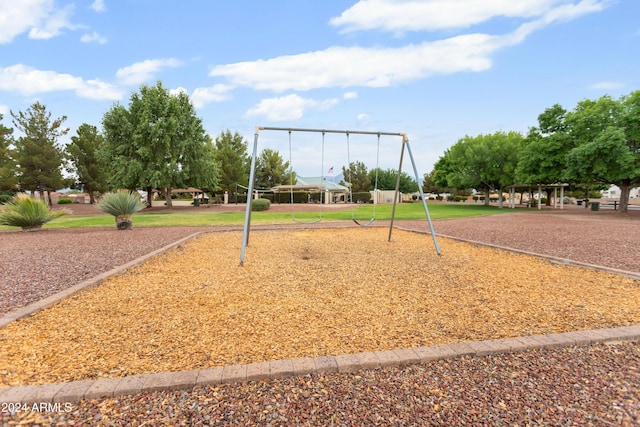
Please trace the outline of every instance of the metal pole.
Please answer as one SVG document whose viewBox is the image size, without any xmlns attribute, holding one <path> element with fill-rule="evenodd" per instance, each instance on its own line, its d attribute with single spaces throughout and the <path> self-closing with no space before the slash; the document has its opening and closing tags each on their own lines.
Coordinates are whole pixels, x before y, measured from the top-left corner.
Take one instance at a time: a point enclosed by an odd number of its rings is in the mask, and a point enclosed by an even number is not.
<svg viewBox="0 0 640 427">
<path fill-rule="evenodd" d="M 257 152 L 258 137 L 259 133 L 259 128 L 256 128 L 254 136 L 254 141 L 252 158 L 250 171 L 249 184 L 246 203 L 245 218 L 244 223 L 243 234 L 240 258 L 240 266 L 243 266 L 245 255 L 245 250 L 248 243 L 251 214 L 251 204 L 253 193 Z"/>
<path fill-rule="evenodd" d="M 402 134 L 403 138 L 401 151 L 398 172 L 395 189 L 393 205 L 388 238 L 388 241 L 391 241 L 392 232 L 395 215 L 396 207 L 399 191 L 400 180 L 403 161 L 405 141 L 406 141 L 406 136 Z"/>
<path fill-rule="evenodd" d="M 427 205 L 425 196 L 422 188 L 419 184 L 419 179 L 417 170 L 408 139 L 406 141 L 407 150 L 411 161 L 419 191 L 421 197 L 428 222 L 430 230 L 434 243 L 435 248 L 438 255 L 441 255 L 440 249 L 430 215 Z"/>
<path fill-rule="evenodd" d="M 328 133 L 341 133 L 345 134 L 347 133 L 351 134 L 374 135 L 397 136 L 403 136 L 406 134 L 400 133 L 383 132 L 373 131 L 364 131 L 342 130 L 313 129 L 299 128 L 292 128 L 270 127 L 257 127 L 256 130 L 265 130 L 299 132 L 305 132 Z"/>
</svg>

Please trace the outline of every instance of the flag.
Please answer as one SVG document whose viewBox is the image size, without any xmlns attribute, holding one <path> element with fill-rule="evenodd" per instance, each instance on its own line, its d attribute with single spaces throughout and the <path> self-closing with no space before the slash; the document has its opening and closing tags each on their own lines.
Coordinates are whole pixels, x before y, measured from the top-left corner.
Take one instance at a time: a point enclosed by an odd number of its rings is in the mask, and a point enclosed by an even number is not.
<svg viewBox="0 0 640 427">
<path fill-rule="evenodd" d="M 328 174 L 333 174 L 333 172 L 334 168 L 332 167 L 328 170 Z"/>
</svg>

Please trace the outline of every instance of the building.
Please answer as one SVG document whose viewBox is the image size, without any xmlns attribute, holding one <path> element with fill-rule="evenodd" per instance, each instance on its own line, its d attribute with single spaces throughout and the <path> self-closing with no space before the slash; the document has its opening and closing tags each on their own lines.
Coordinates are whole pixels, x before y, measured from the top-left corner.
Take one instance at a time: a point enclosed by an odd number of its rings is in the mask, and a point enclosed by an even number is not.
<svg viewBox="0 0 640 427">
<path fill-rule="evenodd" d="M 322 198 L 326 204 L 343 203 L 348 198 L 349 188 L 345 186 L 336 183 L 324 177 L 296 177 L 296 185 L 281 185 L 271 188 L 275 192 L 305 191 L 312 192 L 319 192 L 324 191 L 326 195 Z"/>
<path fill-rule="evenodd" d="M 618 186 L 612 185 L 608 190 L 602 191 L 602 198 L 609 199 L 620 200 L 621 190 Z M 640 199 L 640 187 L 636 187 L 631 189 L 629 199 L 630 203 L 634 199 Z"/>
</svg>

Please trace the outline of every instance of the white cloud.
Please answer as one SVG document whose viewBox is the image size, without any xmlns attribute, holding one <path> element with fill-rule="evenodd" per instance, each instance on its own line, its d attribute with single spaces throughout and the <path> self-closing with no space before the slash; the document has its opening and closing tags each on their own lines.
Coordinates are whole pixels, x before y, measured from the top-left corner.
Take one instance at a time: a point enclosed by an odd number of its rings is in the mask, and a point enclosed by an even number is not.
<svg viewBox="0 0 640 427">
<path fill-rule="evenodd" d="M 461 36 L 440 41 L 395 48 L 332 47 L 325 50 L 252 62 L 244 62 L 215 67 L 209 75 L 226 77 L 232 84 L 240 86 L 250 86 L 258 90 L 270 90 L 278 92 L 290 89 L 304 91 L 318 88 L 337 87 L 384 87 L 437 74 L 446 74 L 463 71 L 480 71 L 489 68 L 491 63 L 488 55 L 497 48 L 492 44 L 493 37 L 478 34 Z"/>
<path fill-rule="evenodd" d="M 200 108 L 209 103 L 214 102 L 220 102 L 226 100 L 230 98 L 229 92 L 233 89 L 233 86 L 226 85 L 222 84 L 217 84 L 211 87 L 201 88 L 196 88 L 192 94 L 191 99 L 193 103 L 196 108 Z"/>
<path fill-rule="evenodd" d="M 602 11 L 611 3 L 609 0 L 583 0 L 574 4 L 564 4 L 548 11 L 538 19 L 523 24 L 513 32 L 504 36 L 503 38 L 505 46 L 518 44 L 524 40 L 529 35 L 535 31 L 557 22 L 565 22 L 573 20 L 585 15 Z"/>
<path fill-rule="evenodd" d="M 383 87 L 410 82 L 436 75 L 443 75 L 461 72 L 477 72 L 489 69 L 492 64 L 492 55 L 500 49 L 520 43 L 531 33 L 555 22 L 571 20 L 586 14 L 600 11 L 609 3 L 598 0 L 585 0 L 569 4 L 564 3 L 550 10 L 547 5 L 559 3 L 560 0 L 543 0 L 547 10 L 535 9 L 539 16 L 535 19 L 521 25 L 512 32 L 503 35 L 465 34 L 441 40 L 397 48 L 333 47 L 324 50 L 249 62 L 243 62 L 217 66 L 210 72 L 211 76 L 225 77 L 234 86 L 247 86 L 259 90 L 270 90 L 276 92 L 291 90 L 303 91 L 320 88 L 339 87 Z M 488 3 L 495 7 L 504 3 L 494 0 Z M 415 2 L 399 2 L 397 6 L 411 4 Z M 532 0 L 525 0 L 532 10 Z M 428 4 L 441 4 L 434 0 Z M 376 3 L 386 0 L 372 0 Z"/>
<path fill-rule="evenodd" d="M 171 89 L 169 91 L 170 94 L 175 96 L 181 93 L 187 94 L 188 96 L 188 91 L 183 87 L 177 87 L 179 88 Z"/>
<path fill-rule="evenodd" d="M 338 27 L 342 27 L 344 32 L 378 29 L 391 32 L 400 33 L 408 31 L 434 31 L 438 30 L 467 28 L 486 21 L 496 17 L 517 18 L 529 19 L 543 15 L 556 7 L 568 4 L 568 0 L 454 0 L 361 0 L 340 15 L 331 19 L 330 24 Z M 586 3 L 603 3 L 609 0 L 590 0 Z"/>
<path fill-rule="evenodd" d="M 32 27 L 29 32 L 29 37 L 33 39 L 49 39 L 61 34 L 64 29 L 69 29 L 74 30 L 80 27 L 69 22 L 73 11 L 73 5 L 67 5 L 65 8 L 57 10 L 52 10 L 51 13 L 35 26 Z"/>
<path fill-rule="evenodd" d="M 10 67 L 0 68 L 0 90 L 15 92 L 25 95 L 31 95 L 48 92 L 73 90 L 79 97 L 92 99 L 109 100 L 117 100 L 122 97 L 122 93 L 119 89 L 112 85 L 98 80 L 87 80 L 68 74 L 62 74 L 52 71 L 44 70 L 40 70 L 20 64 L 9 66 Z"/>
<path fill-rule="evenodd" d="M 627 85 L 621 82 L 611 81 L 603 81 L 605 82 L 600 82 L 593 84 L 589 86 L 589 89 L 594 90 L 615 90 L 623 88 Z"/>
<path fill-rule="evenodd" d="M 95 0 L 90 6 L 90 8 L 97 12 L 102 12 L 106 11 L 106 6 L 104 2 L 104 0 Z"/>
<path fill-rule="evenodd" d="M 296 94 L 292 94 L 286 96 L 274 98 L 264 99 L 256 106 L 247 111 L 246 117 L 263 116 L 272 121 L 286 121 L 295 120 L 301 118 L 307 110 L 312 109 L 322 110 L 323 111 L 331 108 L 339 102 L 337 99 L 328 99 L 320 102 L 312 99 L 303 98 Z"/>
<path fill-rule="evenodd" d="M 75 29 L 76 27 L 70 23 L 70 17 L 73 11 L 73 5 L 69 5 L 61 9 L 56 9 L 55 5 L 53 0 L 22 0 L 18 1 L 8 0 L 0 0 L 0 44 L 10 43 L 15 37 L 23 33 L 28 32 L 30 38 L 41 39 L 45 39 L 53 37 L 61 33 L 64 28 Z"/>
<path fill-rule="evenodd" d="M 365 113 L 361 113 L 357 115 L 357 119 L 358 127 L 361 128 L 367 128 L 371 124 L 372 120 L 370 116 Z"/>
<path fill-rule="evenodd" d="M 117 78 L 124 84 L 129 85 L 135 85 L 143 83 L 151 79 L 155 73 L 165 68 L 174 68 L 182 65 L 179 60 L 172 58 L 166 59 L 145 60 L 119 69 L 116 73 Z"/>
<path fill-rule="evenodd" d="M 350 91 L 352 92 L 345 92 L 343 95 L 343 99 L 347 100 L 352 99 L 357 99 L 358 97 L 358 93 L 354 91 Z"/>
<path fill-rule="evenodd" d="M 88 33 L 83 35 L 80 40 L 84 43 L 90 43 L 95 42 L 101 44 L 105 44 L 107 41 L 107 39 L 96 32 L 94 30 L 94 32 L 90 34 Z"/>
<path fill-rule="evenodd" d="M 0 104 L 0 114 L 3 114 L 1 115 L 6 116 L 9 112 L 10 110 L 8 106 Z"/>
</svg>

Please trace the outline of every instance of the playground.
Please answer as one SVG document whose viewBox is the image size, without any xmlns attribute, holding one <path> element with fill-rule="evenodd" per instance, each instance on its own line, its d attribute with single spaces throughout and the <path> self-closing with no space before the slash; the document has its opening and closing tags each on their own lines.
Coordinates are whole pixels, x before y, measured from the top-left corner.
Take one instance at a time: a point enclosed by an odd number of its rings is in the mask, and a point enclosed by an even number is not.
<svg viewBox="0 0 640 427">
<path fill-rule="evenodd" d="M 440 404 L 450 409 L 465 399 L 448 389 L 442 392 L 439 371 L 456 380 L 450 389 L 473 389 L 473 399 L 484 398 L 491 405 L 480 404 L 472 415 L 490 415 L 497 404 L 508 418 L 534 410 L 544 418 L 566 419 L 564 414 L 551 415 L 556 405 L 519 406 L 521 398 L 510 399 L 508 382 L 497 387 L 482 384 L 482 365 L 501 364 L 487 369 L 509 377 L 549 375 L 554 379 L 526 392 L 537 402 L 560 402 L 568 406 L 598 408 L 598 417 L 583 411 L 568 419 L 637 419 L 637 398 L 624 397 L 625 407 L 610 410 L 636 372 L 623 367 L 638 355 L 634 341 L 584 351 L 574 346 L 552 352 L 555 362 L 541 365 L 534 350 L 525 351 L 526 368 L 512 357 L 494 355 L 470 359 L 478 363 L 450 370 L 439 361 L 416 368 L 393 367 L 350 373 L 341 362 L 366 355 L 380 361 L 383 354 L 460 346 L 540 337 L 590 330 L 626 330 L 632 340 L 640 320 L 640 276 L 637 265 L 638 215 L 614 215 L 582 210 L 511 213 L 437 221 L 438 238 L 425 203 L 423 218 L 396 216 L 395 203 L 390 216 L 359 222 L 344 215 L 300 221 L 291 213 L 293 224 L 269 223 L 264 216 L 251 227 L 250 208 L 245 206 L 244 225 L 143 228 L 124 233 L 102 229 L 50 229 L 38 234 L 7 232 L 5 262 L 0 265 L 18 286 L 3 288 L 5 320 L 0 332 L 0 397 L 34 393 L 51 398 L 69 387 L 107 386 L 145 383 L 181 375 L 221 373 L 221 379 L 248 380 L 250 369 L 300 361 L 334 359 L 340 373 L 329 377 L 322 368 L 305 377 L 305 385 L 281 393 L 316 390 L 327 396 L 332 388 L 345 389 L 332 398 L 355 409 L 358 405 L 341 382 L 356 383 L 366 376 L 367 390 L 389 390 L 376 395 L 383 401 L 392 399 L 400 403 L 377 405 L 396 417 L 418 420 L 439 415 Z M 124 392 L 147 402 L 112 399 L 101 393 L 97 402 L 84 400 L 72 417 L 76 420 L 107 417 L 142 419 L 175 410 L 165 406 L 181 393 L 180 404 L 215 401 L 228 409 L 215 412 L 213 420 L 234 420 L 236 398 L 220 395 L 231 391 L 218 381 L 165 396 L 171 388 L 144 388 L 155 393 Z M 14 310 L 67 288 L 140 256 L 150 253 L 76 293 L 18 320 L 6 321 Z M 576 383 L 575 370 L 583 371 L 581 388 L 596 394 L 598 404 L 583 405 L 565 386 Z M 412 402 L 403 410 L 402 398 L 416 399 L 416 386 L 423 376 L 436 377 L 422 403 Z M 274 407 L 255 400 L 251 391 L 245 415 L 262 420 Z M 600 360 L 607 362 L 615 387 L 599 385 Z M 20 422 L 43 422 L 38 414 L 18 414 Z M 270 383 L 249 381 L 247 387 L 280 387 L 273 377 Z M 74 277 L 60 281 L 63 264 Z M 401 135 L 415 172 L 413 160 L 406 136 Z M 486 389 L 504 399 L 498 402 L 488 398 Z M 457 355 L 455 363 L 467 363 L 463 352 Z M 326 407 L 317 419 L 326 421 L 329 411 Z M 380 417 L 366 409 L 363 418 Z M 269 401 L 280 406 L 279 392 Z M 296 419 L 308 413 L 304 411 L 291 413 Z M 96 269 L 90 267 L 92 260 L 100 260 Z M 163 241 L 177 243 L 163 248 Z M 56 422 L 68 422 L 63 414 Z M 40 277 L 41 268 L 51 269 Z"/>
<path fill-rule="evenodd" d="M 638 217 L 580 210 L 528 212 L 434 221 L 437 230 L 444 235 L 543 255 L 534 256 L 441 237 L 442 256 L 435 255 L 425 221 L 397 221 L 400 227 L 422 232 L 395 230 L 392 242 L 387 242 L 385 222 L 366 228 L 331 222 L 308 225 L 254 226 L 244 268 L 236 265 L 241 236 L 240 227 L 199 227 L 139 228 L 124 233 L 111 229 L 50 229 L 37 233 L 3 232 L 3 274 L 22 277 L 23 293 L 45 296 L 81 280 L 70 276 L 69 258 L 94 267 L 82 280 L 197 232 L 208 232 L 55 305 L 0 329 L 0 370 L 3 385 L 34 384 L 96 378 L 115 378 L 142 373 L 183 370 L 288 357 L 323 355 L 555 332 L 640 324 L 638 280 L 618 273 L 624 271 L 637 276 Z M 436 416 L 439 406 L 463 414 L 470 408 L 456 389 L 476 390 L 473 395 L 490 405 L 474 406 L 477 415 L 494 413 L 497 403 L 487 393 L 505 400 L 505 418 L 520 419 L 542 403 L 539 416 L 574 420 L 594 411 L 609 421 L 623 413 L 609 408 L 612 402 L 624 399 L 633 412 L 631 372 L 625 368 L 637 355 L 637 345 L 630 344 L 486 358 L 337 375 L 315 376 L 269 383 L 275 400 L 279 394 L 295 400 L 298 393 L 311 393 L 304 403 L 317 412 L 313 419 L 322 420 L 332 412 L 314 393 L 353 408 L 348 411 L 372 421 L 370 410 L 362 411 L 347 390 L 379 389 L 366 407 L 379 406 L 386 417 Z M 228 420 L 240 400 L 253 408 L 239 419 L 260 420 L 270 409 L 255 395 L 262 382 L 195 389 L 195 390 L 83 402 L 71 419 L 110 415 L 112 419 L 148 419 L 150 407 L 158 417 L 165 411 L 186 414 L 182 408 L 214 402 L 207 410 L 182 416 Z M 535 390 L 515 390 L 512 377 L 518 373 L 518 384 L 529 384 L 541 375 L 553 375 L 553 381 L 538 384 Z M 568 391 L 576 381 L 593 396 L 587 405 Z M 555 404 L 589 406 L 588 412 L 558 413 Z M 406 392 L 423 400 L 397 412 L 389 402 L 405 405 Z M 622 386 L 615 388 L 601 384 L 602 370 L 608 370 Z M 530 396 L 532 401 L 508 400 L 505 390 Z M 41 420 L 37 414 L 21 413 L 17 420 Z M 291 408 L 288 416 L 297 419 L 308 412 Z M 20 305 L 21 295 L 8 293 L 5 299 Z M 444 386 L 450 391 L 435 395 L 427 392 Z M 560 258 L 596 268 L 586 268 L 561 262 Z M 69 414 L 55 418 L 69 421 Z"/>
<path fill-rule="evenodd" d="M 387 229 L 383 227 L 257 231 L 252 234 L 245 266 L 241 268 L 236 263 L 241 234 L 236 231 L 206 233 L 121 274 L 30 317 L 12 323 L 0 330 L 0 369 L 2 385 L 35 384 L 195 369 L 289 358 L 308 357 L 425 346 L 449 343 L 640 324 L 640 288 L 637 281 L 620 275 L 553 263 L 543 259 L 441 238 L 443 256 L 436 255 L 426 235 L 397 229 L 391 242 L 386 241 Z"/>
</svg>

